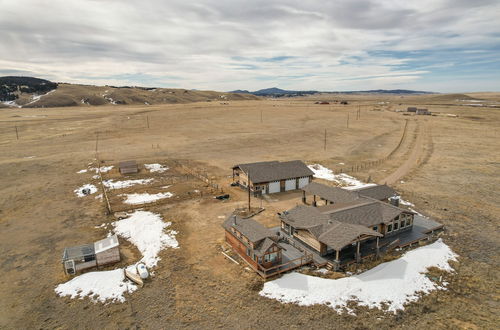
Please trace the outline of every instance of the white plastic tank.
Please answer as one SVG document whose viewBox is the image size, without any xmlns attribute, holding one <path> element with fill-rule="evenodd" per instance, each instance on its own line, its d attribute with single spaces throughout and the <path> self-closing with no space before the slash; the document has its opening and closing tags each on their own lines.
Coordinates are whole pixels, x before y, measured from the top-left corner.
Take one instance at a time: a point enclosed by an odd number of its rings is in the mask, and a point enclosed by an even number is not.
<svg viewBox="0 0 500 330">
<path fill-rule="evenodd" d="M 143 263 L 139 263 L 137 266 L 137 271 L 141 279 L 145 279 L 149 277 L 149 275 L 148 271 L 146 267 Z"/>
</svg>

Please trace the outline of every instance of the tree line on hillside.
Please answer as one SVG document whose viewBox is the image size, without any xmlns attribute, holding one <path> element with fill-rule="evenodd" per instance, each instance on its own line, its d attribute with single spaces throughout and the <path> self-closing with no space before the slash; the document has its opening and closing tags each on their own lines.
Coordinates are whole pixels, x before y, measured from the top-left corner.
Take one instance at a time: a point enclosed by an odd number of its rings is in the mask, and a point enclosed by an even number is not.
<svg viewBox="0 0 500 330">
<path fill-rule="evenodd" d="M 18 93 L 44 94 L 52 90 L 57 88 L 58 84 L 47 80 L 37 78 L 29 77 L 5 76 L 7 77 L 0 77 L 0 101 L 15 101 L 18 97 Z"/>
</svg>

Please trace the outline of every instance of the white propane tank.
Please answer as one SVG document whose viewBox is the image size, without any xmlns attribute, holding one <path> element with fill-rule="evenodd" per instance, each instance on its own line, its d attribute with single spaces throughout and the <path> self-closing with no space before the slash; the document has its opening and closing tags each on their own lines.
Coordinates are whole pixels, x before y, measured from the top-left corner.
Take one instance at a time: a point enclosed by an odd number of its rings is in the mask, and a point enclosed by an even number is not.
<svg viewBox="0 0 500 330">
<path fill-rule="evenodd" d="M 149 274 L 147 269 L 145 265 L 142 263 L 141 263 L 137 265 L 137 271 L 142 280 L 148 278 Z"/>
</svg>

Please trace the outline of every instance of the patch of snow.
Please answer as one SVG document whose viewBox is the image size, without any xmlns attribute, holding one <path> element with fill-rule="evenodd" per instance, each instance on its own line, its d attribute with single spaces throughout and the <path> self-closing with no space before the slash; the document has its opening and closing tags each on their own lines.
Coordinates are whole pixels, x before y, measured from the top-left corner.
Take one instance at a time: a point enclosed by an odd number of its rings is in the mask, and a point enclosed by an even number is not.
<svg viewBox="0 0 500 330">
<path fill-rule="evenodd" d="M 74 189 L 75 194 L 79 197 L 81 197 L 88 196 L 83 193 L 84 188 L 85 189 L 89 189 L 90 191 L 89 195 L 94 193 L 97 192 L 97 187 L 91 184 L 86 184 L 82 186 L 75 190 Z"/>
<path fill-rule="evenodd" d="M 415 205 L 412 203 L 408 201 L 406 201 L 400 198 L 400 204 L 408 206 L 410 206 L 414 207 Z"/>
<path fill-rule="evenodd" d="M 102 200 L 103 198 L 103 194 L 98 194 L 100 195 L 95 196 L 95 199 Z"/>
<path fill-rule="evenodd" d="M 138 210 L 130 214 L 128 218 L 114 222 L 113 224 L 115 233 L 125 238 L 135 245 L 144 257 L 140 261 L 145 263 L 148 268 L 154 267 L 160 259 L 158 255 L 160 251 L 167 247 L 178 248 L 178 243 L 175 236 L 178 232 L 171 230 L 164 230 L 171 225 L 171 222 L 163 222 L 160 215 L 147 211 L 142 211 Z"/>
<path fill-rule="evenodd" d="M 155 179 L 149 178 L 147 179 L 137 179 L 133 180 L 113 181 L 112 179 L 103 181 L 104 186 L 105 186 L 110 189 L 120 189 L 129 187 L 140 184 L 147 184 L 153 181 Z"/>
<path fill-rule="evenodd" d="M 171 187 L 173 185 L 168 185 L 160 187 L 163 189 L 167 189 Z"/>
<path fill-rule="evenodd" d="M 79 174 L 84 173 L 85 173 L 89 170 L 85 169 L 83 169 L 79 171 L 75 173 Z"/>
<path fill-rule="evenodd" d="M 164 193 L 151 194 L 145 193 L 144 193 L 122 194 L 118 196 L 124 196 L 127 198 L 122 202 L 126 204 L 136 205 L 154 202 L 161 199 L 170 198 L 174 195 L 170 192 L 166 192 Z"/>
<path fill-rule="evenodd" d="M 92 177 L 92 178 L 97 180 L 98 179 L 101 177 L 99 175 L 95 175 L 93 176 Z"/>
<path fill-rule="evenodd" d="M 31 159 L 32 159 L 36 157 L 37 156 L 26 156 L 22 158 Z"/>
<path fill-rule="evenodd" d="M 2 102 L 3 104 L 8 106 L 10 107 L 14 107 L 21 108 L 22 106 L 17 104 L 15 101 L 6 101 Z"/>
<path fill-rule="evenodd" d="M 155 172 L 162 173 L 168 170 L 169 168 L 164 166 L 160 164 L 144 164 L 145 167 L 151 172 Z"/>
<path fill-rule="evenodd" d="M 124 302 L 125 300 L 124 293 L 133 293 L 138 287 L 130 281 L 126 280 L 123 269 L 116 269 L 109 271 L 103 271 L 91 272 L 80 275 L 65 283 L 59 285 L 55 288 L 55 292 L 60 296 L 70 296 L 70 298 L 78 298 L 82 299 L 88 295 L 93 302 L 105 302 L 110 299 L 113 302 Z"/>
<path fill-rule="evenodd" d="M 319 164 L 307 165 L 314 173 L 314 177 L 323 179 L 335 182 L 340 185 L 347 189 L 354 189 L 358 188 L 372 186 L 376 184 L 372 183 L 365 183 L 355 178 L 344 173 L 337 174 L 337 175 L 333 173 L 333 171 Z"/>
<path fill-rule="evenodd" d="M 329 271 L 329 270 L 325 268 L 322 268 L 315 270 L 315 272 L 323 274 L 327 274 Z"/>
<path fill-rule="evenodd" d="M 55 91 L 57 90 L 55 89 L 52 90 L 44 94 L 40 95 L 34 95 L 32 96 L 32 100 L 29 102 L 24 105 L 29 105 L 38 101 L 44 96 L 48 95 L 54 92 Z"/>
<path fill-rule="evenodd" d="M 424 275 L 429 267 L 436 267 L 449 272 L 454 271 L 448 261 L 457 261 L 457 255 L 440 239 L 434 243 L 408 252 L 399 259 L 381 264 L 361 274 L 335 280 L 322 278 L 295 273 L 287 274 L 277 280 L 266 282 L 259 294 L 265 297 L 272 298 L 284 303 L 295 303 L 302 306 L 307 306 L 317 304 L 326 304 L 340 313 L 346 308 L 349 312 L 354 312 L 348 309 L 347 305 L 349 301 L 355 301 L 362 306 L 381 309 L 386 303 L 388 311 L 394 312 L 404 309 L 405 304 L 419 300 L 420 293 L 428 293 L 434 290 L 445 290 L 445 283 L 437 284 Z"/>
</svg>

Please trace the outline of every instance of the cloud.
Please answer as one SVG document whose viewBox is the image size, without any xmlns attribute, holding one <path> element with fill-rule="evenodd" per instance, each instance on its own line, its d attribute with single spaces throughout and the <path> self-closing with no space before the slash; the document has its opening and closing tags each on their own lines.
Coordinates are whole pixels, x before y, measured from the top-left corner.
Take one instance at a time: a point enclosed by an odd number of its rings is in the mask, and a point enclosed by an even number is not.
<svg viewBox="0 0 500 330">
<path fill-rule="evenodd" d="M 58 81 L 81 83 L 141 85 L 223 90 L 242 89 L 252 90 L 272 86 L 295 89 L 340 90 L 394 87 L 428 90 L 430 80 L 434 89 L 440 91 L 466 90 L 474 87 L 470 79 L 450 85 L 446 81 L 451 76 L 470 77 L 479 81 L 486 70 L 499 73 L 500 26 L 497 22 L 500 5 L 497 1 L 480 1 L 422 0 L 415 2 L 368 0 L 321 1 L 274 0 L 262 1 L 208 0 L 195 2 L 174 0 L 114 1 L 52 0 L 48 2 L 32 0 L 0 0 L 0 44 L 0 73 L 24 72 Z M 477 87 L 496 89 L 500 81 L 489 76 Z"/>
</svg>

